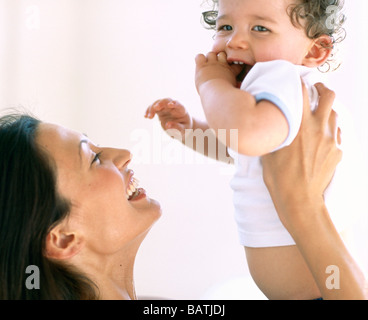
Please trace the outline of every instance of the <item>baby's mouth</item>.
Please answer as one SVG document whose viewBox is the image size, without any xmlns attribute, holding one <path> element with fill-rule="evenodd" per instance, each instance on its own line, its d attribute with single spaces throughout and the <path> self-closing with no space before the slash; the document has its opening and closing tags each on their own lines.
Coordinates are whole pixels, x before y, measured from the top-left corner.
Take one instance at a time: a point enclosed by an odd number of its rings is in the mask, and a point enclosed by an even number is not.
<svg viewBox="0 0 368 320">
<path fill-rule="evenodd" d="M 254 66 L 250 65 L 249 65 L 243 62 L 237 61 L 234 62 L 230 64 L 235 67 L 233 68 L 237 70 L 234 72 L 239 72 L 236 77 L 237 85 L 237 86 L 239 89 L 241 85 L 245 78 L 252 68 Z M 240 73 L 239 71 L 240 68 Z"/>
<path fill-rule="evenodd" d="M 236 78 L 238 82 L 243 82 L 245 78 L 252 68 L 253 66 L 246 64 L 244 64 L 242 69 L 241 71 Z"/>
<path fill-rule="evenodd" d="M 237 80 L 237 82 L 243 82 L 243 81 L 245 78 L 247 74 L 247 66 L 248 65 L 244 64 L 242 69 L 240 73 L 238 74 L 236 78 Z"/>
</svg>

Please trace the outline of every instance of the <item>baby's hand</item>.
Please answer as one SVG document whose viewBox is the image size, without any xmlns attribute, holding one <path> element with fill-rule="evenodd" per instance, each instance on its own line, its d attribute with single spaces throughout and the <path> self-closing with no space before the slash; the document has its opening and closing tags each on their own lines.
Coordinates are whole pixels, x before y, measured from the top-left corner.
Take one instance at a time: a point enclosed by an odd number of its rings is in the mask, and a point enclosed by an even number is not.
<svg viewBox="0 0 368 320">
<path fill-rule="evenodd" d="M 158 115 L 161 125 L 164 130 L 174 129 L 179 130 L 182 136 L 184 137 L 186 129 L 192 129 L 193 125 L 192 118 L 188 113 L 183 105 L 178 102 L 168 98 L 169 99 L 164 99 L 158 100 L 148 107 L 146 111 L 145 117 L 149 119 L 153 119 L 156 114 Z"/>
<path fill-rule="evenodd" d="M 206 56 L 201 54 L 197 55 L 196 60 L 196 85 L 198 92 L 202 84 L 215 79 L 221 79 L 226 81 L 235 86 L 237 84 L 236 80 L 236 76 L 234 72 L 227 61 L 227 56 L 225 52 L 221 52 L 218 54 L 211 52 Z"/>
</svg>

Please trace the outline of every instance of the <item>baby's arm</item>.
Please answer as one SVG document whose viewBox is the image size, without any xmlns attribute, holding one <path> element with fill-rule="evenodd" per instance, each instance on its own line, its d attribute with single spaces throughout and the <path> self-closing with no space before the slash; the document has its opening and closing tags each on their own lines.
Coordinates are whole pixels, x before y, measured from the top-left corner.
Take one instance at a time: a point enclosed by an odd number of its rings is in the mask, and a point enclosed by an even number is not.
<svg viewBox="0 0 368 320">
<path fill-rule="evenodd" d="M 212 52 L 206 56 L 198 55 L 196 59 L 197 68 L 196 71 L 196 83 L 197 89 L 201 98 L 202 104 L 209 126 L 216 130 L 224 128 L 227 132 L 226 136 L 228 139 L 222 142 L 229 146 L 230 129 L 237 129 L 239 142 L 238 149 L 239 153 L 251 156 L 260 156 L 268 153 L 274 150 L 282 144 L 286 139 L 288 135 L 288 123 L 284 115 L 279 108 L 269 101 L 263 100 L 257 103 L 254 97 L 249 93 L 236 87 L 236 78 L 234 73 L 227 62 L 227 58 L 225 53 L 216 54 Z"/>
<path fill-rule="evenodd" d="M 191 117 L 183 105 L 177 101 L 167 98 L 169 99 L 162 99 L 155 102 L 147 108 L 145 116 L 146 118 L 153 119 L 156 114 L 159 118 L 162 128 L 172 137 L 180 141 L 185 145 L 202 154 L 205 156 L 227 163 L 231 163 L 233 162 L 227 151 L 227 147 L 218 140 L 214 131 L 210 129 L 208 125 L 205 121 L 201 121 Z M 209 141 L 215 141 L 215 143 L 209 143 Z"/>
</svg>

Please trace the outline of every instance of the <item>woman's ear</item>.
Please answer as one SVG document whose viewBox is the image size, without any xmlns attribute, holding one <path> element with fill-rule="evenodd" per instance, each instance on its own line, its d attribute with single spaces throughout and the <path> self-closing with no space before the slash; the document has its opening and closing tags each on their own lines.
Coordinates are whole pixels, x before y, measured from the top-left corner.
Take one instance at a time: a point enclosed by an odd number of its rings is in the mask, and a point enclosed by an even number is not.
<svg viewBox="0 0 368 320">
<path fill-rule="evenodd" d="M 75 255 L 81 250 L 84 244 L 83 238 L 75 232 L 69 232 L 64 229 L 62 224 L 59 224 L 52 229 L 47 236 L 46 241 L 46 257 L 58 260 L 64 260 L 72 258 Z"/>
<path fill-rule="evenodd" d="M 314 40 L 302 63 L 302 65 L 313 68 L 322 66 L 328 59 L 330 57 L 333 47 L 333 41 L 331 37 L 327 35 L 323 35 L 318 38 Z"/>
</svg>

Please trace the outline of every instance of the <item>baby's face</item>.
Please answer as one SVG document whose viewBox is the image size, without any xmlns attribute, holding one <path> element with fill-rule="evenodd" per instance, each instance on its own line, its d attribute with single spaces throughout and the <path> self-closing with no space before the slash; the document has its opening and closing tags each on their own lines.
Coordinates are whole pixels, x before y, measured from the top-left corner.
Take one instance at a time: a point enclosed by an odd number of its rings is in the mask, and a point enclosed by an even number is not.
<svg viewBox="0 0 368 320">
<path fill-rule="evenodd" d="M 219 10 L 216 29 L 217 31 L 213 48 L 214 52 L 218 53 L 223 51 L 227 53 L 229 63 L 240 62 L 244 63 L 250 67 L 245 68 L 246 72 L 257 62 L 262 62 L 274 60 L 286 60 L 294 64 L 303 65 L 304 59 L 308 54 L 313 45 L 313 40 L 308 38 L 303 28 L 294 26 L 288 13 L 287 8 L 295 2 L 291 0 L 219 0 Z"/>
</svg>

